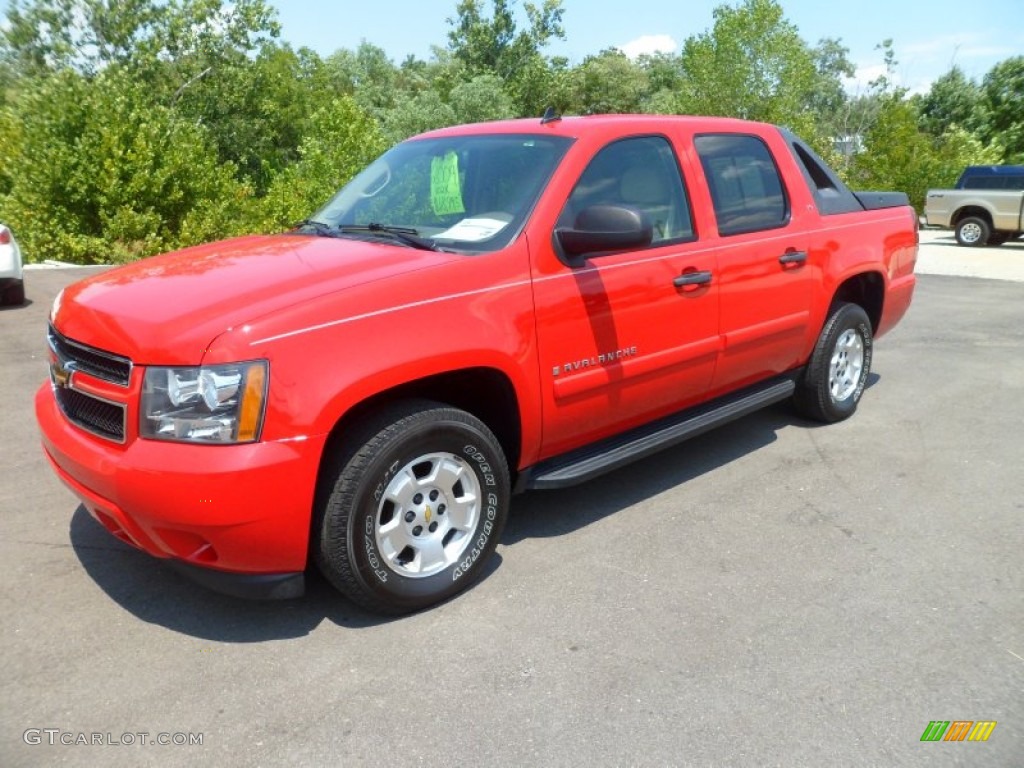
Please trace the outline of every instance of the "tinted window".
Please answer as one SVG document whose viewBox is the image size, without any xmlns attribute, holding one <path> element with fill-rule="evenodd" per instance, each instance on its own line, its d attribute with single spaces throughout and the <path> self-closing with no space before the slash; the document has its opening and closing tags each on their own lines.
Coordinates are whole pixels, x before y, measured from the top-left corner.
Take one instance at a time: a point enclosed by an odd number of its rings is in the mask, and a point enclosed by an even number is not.
<svg viewBox="0 0 1024 768">
<path fill-rule="evenodd" d="M 693 230 L 689 207 L 676 158 L 667 140 L 662 137 L 643 137 L 617 141 L 602 149 L 592 160 L 577 183 L 558 221 L 558 226 L 572 228 L 580 212 L 592 205 L 620 205 L 640 210 L 650 218 L 654 233 L 653 244 L 692 237 Z"/>
<path fill-rule="evenodd" d="M 1003 180 L 995 176 L 974 176 L 966 178 L 963 184 L 963 189 L 998 189 L 1003 187 Z"/>
<path fill-rule="evenodd" d="M 780 227 L 787 223 L 789 216 L 788 203 L 779 174 L 767 146 L 757 137 L 737 135 L 704 135 L 696 138 L 695 143 L 711 193 L 720 235 L 728 235 Z"/>
<path fill-rule="evenodd" d="M 964 180 L 963 189 L 997 189 L 1024 190 L 1024 175 L 1020 176 L 1010 175 L 978 175 L 968 177 Z"/>
</svg>

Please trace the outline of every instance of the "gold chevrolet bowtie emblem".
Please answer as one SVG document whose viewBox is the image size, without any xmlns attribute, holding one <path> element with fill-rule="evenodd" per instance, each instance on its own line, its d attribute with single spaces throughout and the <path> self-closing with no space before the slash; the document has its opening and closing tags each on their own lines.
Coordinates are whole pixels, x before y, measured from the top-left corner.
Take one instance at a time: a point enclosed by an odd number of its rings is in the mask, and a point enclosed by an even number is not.
<svg viewBox="0 0 1024 768">
<path fill-rule="evenodd" d="M 59 359 L 51 365 L 51 379 L 55 387 L 64 388 L 71 388 L 74 371 L 74 366 L 70 363 L 65 363 Z"/>
<path fill-rule="evenodd" d="M 429 505 L 425 505 L 425 520 L 428 524 L 430 522 L 432 513 Z"/>
</svg>

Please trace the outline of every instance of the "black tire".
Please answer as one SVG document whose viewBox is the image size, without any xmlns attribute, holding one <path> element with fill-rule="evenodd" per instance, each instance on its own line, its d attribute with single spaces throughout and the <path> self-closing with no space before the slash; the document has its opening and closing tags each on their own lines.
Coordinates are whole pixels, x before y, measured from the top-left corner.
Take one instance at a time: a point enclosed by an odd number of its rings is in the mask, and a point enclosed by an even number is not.
<svg viewBox="0 0 1024 768">
<path fill-rule="evenodd" d="M 863 308 L 856 304 L 842 303 L 834 307 L 822 330 L 794 396 L 797 409 L 806 417 L 826 423 L 841 421 L 853 415 L 864 390 L 870 371 L 873 341 L 871 322 Z"/>
<path fill-rule="evenodd" d="M 985 219 L 975 216 L 971 216 L 963 219 L 957 223 L 955 231 L 956 240 L 960 246 L 979 247 L 986 245 L 991 235 L 991 226 Z"/>
<path fill-rule="evenodd" d="M 360 424 L 324 474 L 313 533 L 313 556 L 327 580 L 359 606 L 376 613 L 399 614 L 412 612 L 445 601 L 478 580 L 495 548 L 507 519 L 510 502 L 509 472 L 501 446 L 486 425 L 469 413 L 430 401 L 409 401 L 392 406 Z"/>
<path fill-rule="evenodd" d="M 25 300 L 25 290 L 23 281 L 19 281 L 9 286 L 2 294 L 2 304 L 13 306 L 20 306 L 24 304 Z"/>
<path fill-rule="evenodd" d="M 1010 233 L 1002 232 L 991 233 L 986 244 L 989 246 L 1000 246 L 1006 243 L 1010 238 Z"/>
</svg>

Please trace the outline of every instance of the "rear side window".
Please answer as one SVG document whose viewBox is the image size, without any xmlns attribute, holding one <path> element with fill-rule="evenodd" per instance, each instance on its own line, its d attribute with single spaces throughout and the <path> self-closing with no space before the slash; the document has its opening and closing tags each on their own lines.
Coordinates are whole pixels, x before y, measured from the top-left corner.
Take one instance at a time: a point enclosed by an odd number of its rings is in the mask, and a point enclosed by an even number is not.
<svg viewBox="0 0 1024 768">
<path fill-rule="evenodd" d="M 766 145 L 758 137 L 730 134 L 707 134 L 696 137 L 695 144 L 710 189 L 720 235 L 730 235 L 782 227 L 789 221 L 789 205 L 778 170 Z"/>
</svg>

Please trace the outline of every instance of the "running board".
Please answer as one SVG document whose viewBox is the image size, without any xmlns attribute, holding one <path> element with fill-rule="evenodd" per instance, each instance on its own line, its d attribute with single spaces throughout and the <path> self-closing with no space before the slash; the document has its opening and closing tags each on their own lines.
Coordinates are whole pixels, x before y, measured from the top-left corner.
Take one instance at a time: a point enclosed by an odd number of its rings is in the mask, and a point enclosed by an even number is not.
<svg viewBox="0 0 1024 768">
<path fill-rule="evenodd" d="M 535 489 L 552 489 L 563 488 L 587 481 L 599 475 L 621 467 L 790 397 L 794 392 L 797 372 L 791 372 L 784 377 L 772 379 L 700 406 L 689 409 L 615 437 L 539 463 L 521 473 L 516 484 L 515 492 Z"/>
</svg>

